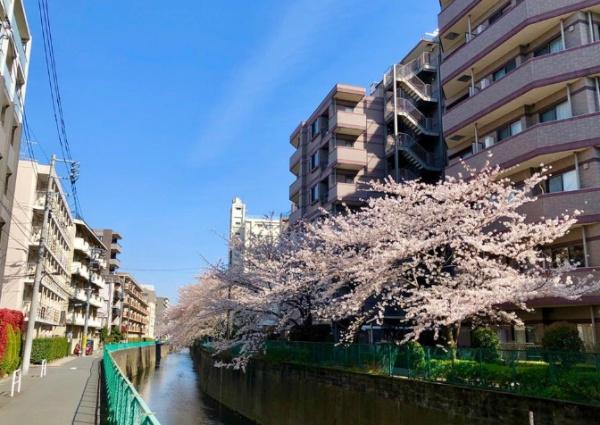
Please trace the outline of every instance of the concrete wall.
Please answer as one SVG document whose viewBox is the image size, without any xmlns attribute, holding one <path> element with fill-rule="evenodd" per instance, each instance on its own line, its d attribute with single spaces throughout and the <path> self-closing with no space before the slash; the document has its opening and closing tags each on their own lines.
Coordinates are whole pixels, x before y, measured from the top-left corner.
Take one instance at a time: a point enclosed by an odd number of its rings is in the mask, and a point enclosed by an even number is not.
<svg viewBox="0 0 600 425">
<path fill-rule="evenodd" d="M 116 351 L 111 354 L 119 367 L 126 375 L 129 380 L 134 381 L 137 377 L 142 375 L 147 371 L 154 368 L 160 364 L 161 359 L 165 357 L 168 353 L 168 345 L 164 344 L 158 344 L 156 345 L 152 345 Z"/>
<path fill-rule="evenodd" d="M 196 349 L 192 354 L 198 367 L 200 386 L 205 393 L 236 412 L 261 425 L 329 425 L 333 424 L 378 425 L 428 425 L 435 424 L 456 425 L 529 424 L 529 410 L 534 412 L 535 424 L 552 425 L 575 425 L 596 424 L 600 409 L 571 403 L 555 402 L 500 393 L 463 388 L 454 386 L 359 374 L 349 372 L 256 361 L 249 366 L 246 372 L 214 367 L 209 353 Z"/>
</svg>

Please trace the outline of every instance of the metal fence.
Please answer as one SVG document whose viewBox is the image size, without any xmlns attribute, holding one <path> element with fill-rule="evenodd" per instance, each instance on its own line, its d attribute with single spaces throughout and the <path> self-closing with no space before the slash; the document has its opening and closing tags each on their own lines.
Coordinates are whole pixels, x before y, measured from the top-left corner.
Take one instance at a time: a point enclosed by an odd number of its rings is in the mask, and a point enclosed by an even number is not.
<svg viewBox="0 0 600 425">
<path fill-rule="evenodd" d="M 336 368 L 377 375 L 400 376 L 412 379 L 466 386 L 546 398 L 566 400 L 595 404 L 600 404 L 600 354 L 550 351 L 537 348 L 525 350 L 495 350 L 472 348 L 461 348 L 450 350 L 438 347 L 422 347 L 416 343 L 400 346 L 392 344 L 353 344 L 345 346 L 326 343 L 267 341 L 265 359 L 270 361 L 287 362 L 323 367 Z"/>
<path fill-rule="evenodd" d="M 160 425 L 159 422 L 123 372 L 118 366 L 113 358 L 112 353 L 116 351 L 148 346 L 154 346 L 156 342 L 132 342 L 126 343 L 105 344 L 103 356 L 103 379 L 106 391 L 107 399 L 107 414 L 106 423 L 110 425 Z"/>
</svg>

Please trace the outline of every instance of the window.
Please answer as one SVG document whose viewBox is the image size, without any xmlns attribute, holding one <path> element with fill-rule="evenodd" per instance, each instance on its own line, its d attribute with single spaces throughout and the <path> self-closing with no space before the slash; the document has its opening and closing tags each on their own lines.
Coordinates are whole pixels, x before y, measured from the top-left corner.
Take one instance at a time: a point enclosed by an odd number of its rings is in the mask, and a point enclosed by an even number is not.
<svg viewBox="0 0 600 425">
<path fill-rule="evenodd" d="M 311 202 L 311 203 L 315 204 L 314 203 L 318 202 L 319 198 L 319 194 L 318 183 L 311 188 L 310 194 Z"/>
<path fill-rule="evenodd" d="M 547 189 L 548 193 L 551 193 L 569 191 L 578 190 L 579 186 L 578 182 L 578 178 L 576 170 L 573 170 L 549 177 L 547 181 Z"/>
<path fill-rule="evenodd" d="M 310 170 L 312 171 L 318 167 L 319 165 L 319 150 L 311 155 L 310 162 Z"/>
<path fill-rule="evenodd" d="M 482 138 L 482 144 L 485 149 L 489 148 L 494 145 L 495 142 L 493 136 L 487 136 Z"/>
<path fill-rule="evenodd" d="M 311 125 L 311 133 L 312 137 L 314 137 L 318 134 L 319 130 L 319 119 L 315 119 Z"/>
<path fill-rule="evenodd" d="M 561 265 L 567 262 L 578 267 L 585 267 L 585 256 L 583 247 L 582 243 L 581 245 L 578 244 L 569 246 L 557 248 L 550 248 L 549 254 L 552 261 L 553 266 L 556 267 Z"/>
<path fill-rule="evenodd" d="M 493 81 L 496 81 L 502 78 L 508 73 L 516 68 L 516 61 L 517 60 L 513 59 L 510 61 L 501 68 L 494 72 L 492 76 Z"/>
<path fill-rule="evenodd" d="M 4 185 L 5 183 L 4 190 L 4 194 L 7 195 L 8 195 L 10 182 L 10 177 L 11 179 L 12 174 L 9 169 L 5 176 L 5 180 Z"/>
<path fill-rule="evenodd" d="M 534 57 L 537 57 L 545 55 L 559 52 L 563 50 L 562 38 L 559 36 L 554 39 L 543 45 L 534 51 Z"/>
<path fill-rule="evenodd" d="M 555 121 L 558 120 L 567 119 L 571 117 L 571 113 L 570 106 L 568 100 L 551 108 L 541 113 L 540 114 L 540 122 L 544 123 L 545 122 Z"/>
<path fill-rule="evenodd" d="M 508 6 L 505 6 L 490 16 L 488 20 L 489 24 L 490 25 L 491 25 L 498 21 L 505 13 Z"/>
<path fill-rule="evenodd" d="M 521 132 L 522 130 L 522 124 L 520 120 L 512 123 L 501 128 L 497 130 L 497 140 L 498 142 L 513 136 Z"/>
</svg>

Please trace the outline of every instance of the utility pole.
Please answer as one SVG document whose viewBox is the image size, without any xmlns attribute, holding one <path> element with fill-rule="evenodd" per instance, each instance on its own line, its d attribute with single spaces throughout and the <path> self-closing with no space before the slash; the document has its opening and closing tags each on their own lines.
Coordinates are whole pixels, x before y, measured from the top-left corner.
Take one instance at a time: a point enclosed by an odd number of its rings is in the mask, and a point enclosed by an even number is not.
<svg viewBox="0 0 600 425">
<path fill-rule="evenodd" d="M 24 347 L 22 365 L 22 371 L 25 376 L 28 372 L 31 358 L 32 342 L 35 329 L 35 324 L 40 296 L 40 287 L 43 274 L 45 251 L 46 237 L 51 211 L 51 200 L 50 198 L 52 191 L 53 172 L 56 160 L 56 156 L 52 154 L 49 170 L 48 185 L 46 190 L 46 194 L 43 219 L 41 231 L 40 241 L 38 247 L 37 263 L 33 286 L 32 300 L 31 301 L 25 342 Z"/>
</svg>

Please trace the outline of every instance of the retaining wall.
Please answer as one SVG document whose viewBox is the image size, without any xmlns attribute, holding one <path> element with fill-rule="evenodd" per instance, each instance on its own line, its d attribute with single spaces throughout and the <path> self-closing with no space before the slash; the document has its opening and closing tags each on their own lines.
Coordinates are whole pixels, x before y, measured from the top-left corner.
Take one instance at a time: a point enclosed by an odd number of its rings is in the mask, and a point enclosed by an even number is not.
<svg viewBox="0 0 600 425">
<path fill-rule="evenodd" d="M 138 347 L 111 352 L 111 354 L 116 363 L 125 374 L 129 380 L 133 381 L 138 377 L 160 364 L 160 360 L 166 356 L 168 352 L 168 345 L 164 344 L 157 344 L 142 347 Z"/>
<path fill-rule="evenodd" d="M 329 369 L 274 363 L 258 360 L 251 362 L 245 373 L 229 369 L 213 367 L 213 358 L 205 350 L 192 348 L 192 355 L 198 368 L 200 386 L 205 393 L 230 409 L 261 425 L 323 425 L 342 424 L 365 425 L 431 425 L 435 424 L 456 425 L 530 425 L 529 412 L 533 412 L 535 425 L 576 425 L 599 424 L 600 408 L 571 403 L 517 396 L 510 394 L 448 385 L 369 375 Z"/>
</svg>

